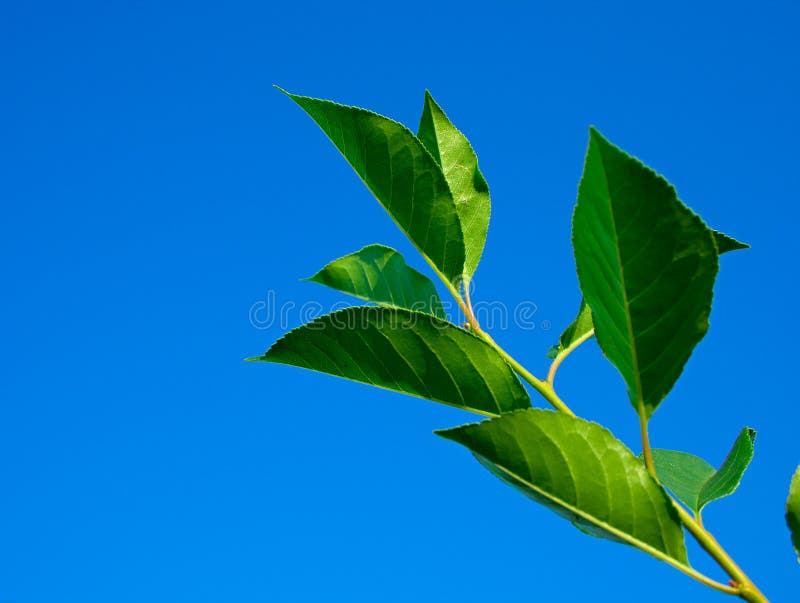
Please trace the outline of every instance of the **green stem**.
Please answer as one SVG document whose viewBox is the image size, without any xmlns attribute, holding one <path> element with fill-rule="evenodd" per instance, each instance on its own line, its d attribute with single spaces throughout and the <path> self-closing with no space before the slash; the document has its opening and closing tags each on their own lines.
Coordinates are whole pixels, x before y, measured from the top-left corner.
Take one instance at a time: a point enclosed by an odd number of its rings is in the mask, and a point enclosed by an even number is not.
<svg viewBox="0 0 800 603">
<path fill-rule="evenodd" d="M 704 584 L 721 592 L 737 595 L 744 600 L 753 603 L 769 603 L 767 599 L 712 536 L 678 503 L 673 500 L 682 522 L 701 546 L 728 574 L 735 584 L 730 586 L 719 583 L 689 567 L 667 558 L 663 559 L 686 574 Z M 547 382 L 538 379 L 495 342 L 491 336 L 481 329 L 474 315 L 468 289 L 469 282 L 465 281 L 465 301 L 458 290 L 434 267 L 435 272 L 439 275 L 465 315 L 472 330 L 497 351 L 515 371 L 539 393 L 557 410 L 575 418 L 575 414 L 554 391 L 552 384 L 555 372 L 563 359 L 583 342 L 591 336 L 592 332 L 576 341 L 558 356 L 551 366 Z M 639 414 L 645 464 L 653 477 L 657 479 L 651 451 L 644 409 L 640 408 Z"/>
<path fill-rule="evenodd" d="M 658 480 L 655 467 L 650 444 L 647 426 L 647 419 L 645 415 L 643 403 L 639 409 L 639 420 L 644 462 L 648 471 L 654 479 Z"/>
<path fill-rule="evenodd" d="M 592 329 L 580 337 L 566 348 L 557 354 L 552 363 L 548 372 L 547 382 L 552 388 L 556 372 L 563 361 L 568 355 L 583 343 L 589 339 L 594 335 L 594 329 Z"/>
<path fill-rule="evenodd" d="M 721 546 L 712 535 L 701 526 L 677 501 L 674 505 L 678 512 L 683 524 L 706 552 L 713 558 L 732 579 L 735 583 L 736 594 L 742 599 L 751 603 L 768 603 L 768 600 Z"/>
<path fill-rule="evenodd" d="M 526 369 L 494 341 L 492 337 L 481 328 L 473 313 L 469 291 L 469 280 L 464 279 L 464 289 L 466 302 L 461 296 L 459 291 L 443 277 L 443 281 L 466 317 L 472 331 L 494 348 L 497 353 L 504 358 L 509 365 L 526 381 L 530 384 L 557 410 L 574 417 L 576 415 L 556 393 L 551 385 L 537 378 Z"/>
<path fill-rule="evenodd" d="M 557 410 L 565 413 L 571 416 L 575 417 L 576 415 L 556 393 L 550 384 L 537 378 L 526 369 L 501 347 L 484 331 L 477 333 L 502 356 L 510 366 Z"/>
</svg>

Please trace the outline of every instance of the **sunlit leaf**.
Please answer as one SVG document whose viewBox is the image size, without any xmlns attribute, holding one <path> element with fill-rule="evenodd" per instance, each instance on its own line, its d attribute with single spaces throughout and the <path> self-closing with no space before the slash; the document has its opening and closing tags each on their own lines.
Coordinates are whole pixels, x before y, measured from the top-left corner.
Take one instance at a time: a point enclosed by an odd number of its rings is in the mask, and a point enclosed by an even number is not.
<svg viewBox="0 0 800 603">
<path fill-rule="evenodd" d="M 442 304 L 433 282 L 424 275 L 407 265 L 402 255 L 393 249 L 382 245 L 375 244 L 367 246 L 356 252 L 333 261 L 307 280 L 322 284 L 349 294 L 361 299 L 384 305 L 403 308 L 433 314 L 441 318 L 446 318 Z"/>
<path fill-rule="evenodd" d="M 265 354 L 249 360 L 275 362 L 297 366 L 440 402 L 489 416 L 493 416 L 530 406 L 529 397 L 524 387 L 506 362 L 487 343 L 466 331 L 431 315 L 399 309 L 360 305 L 320 317 L 288 333 L 273 344 Z"/>
<path fill-rule="evenodd" d="M 573 222 L 573 244 L 581 289 L 591 310 L 598 342 L 604 353 L 620 372 L 626 383 L 630 400 L 637 412 L 649 417 L 671 389 L 696 345 L 707 331 L 714 282 L 718 268 L 718 254 L 713 235 L 700 218 L 679 201 L 672 186 L 660 176 L 604 139 L 596 130 L 592 129 Z"/>
<path fill-rule="evenodd" d="M 528 409 L 504 415 L 500 418 L 436 432 L 440 436 L 458 442 L 471 450 L 482 464 L 498 477 L 593 535 L 632 545 L 658 557 L 670 557 L 683 565 L 687 562 L 683 531 L 676 510 L 661 486 L 649 475 L 641 462 L 606 429 L 596 424 L 561 413 L 538 409 Z"/>
<path fill-rule="evenodd" d="M 452 123 L 430 94 L 426 91 L 423 112 L 418 132 L 418 138 L 442 168 L 451 191 L 461 220 L 466 255 L 464 272 L 467 277 L 471 277 L 475 271 L 481 258 L 487 235 L 491 209 L 488 185 L 478 167 L 478 159 L 468 140 Z"/>
<path fill-rule="evenodd" d="M 315 121 L 339 150 L 365 184 L 412 242 L 440 274 L 450 282 L 461 280 L 464 268 L 465 252 L 462 228 L 453 198 L 441 168 L 412 132 L 397 122 L 367 110 L 338 104 L 330 101 L 284 93 L 293 100 Z"/>
<path fill-rule="evenodd" d="M 786 505 L 786 520 L 791 533 L 792 542 L 800 563 L 800 465 L 798 467 L 791 482 L 789 494 Z"/>
</svg>

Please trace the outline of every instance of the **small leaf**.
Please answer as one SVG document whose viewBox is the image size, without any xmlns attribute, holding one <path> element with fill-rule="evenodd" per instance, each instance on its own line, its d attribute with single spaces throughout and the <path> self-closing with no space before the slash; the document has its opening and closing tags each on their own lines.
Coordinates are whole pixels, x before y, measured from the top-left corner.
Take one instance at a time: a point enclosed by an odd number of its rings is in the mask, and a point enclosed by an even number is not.
<svg viewBox="0 0 800 603">
<path fill-rule="evenodd" d="M 417 248 L 447 281 L 454 282 L 461 279 L 464 267 L 464 240 L 460 220 L 448 184 L 440 167 L 411 131 L 401 124 L 365 109 L 337 104 L 330 101 L 295 95 L 282 91 L 299 105 L 321 128 L 343 155 L 376 198 Z"/>
<path fill-rule="evenodd" d="M 738 487 L 744 474 L 754 455 L 754 446 L 756 431 L 747 427 L 741 431 L 729 453 L 719 469 L 715 473 L 704 485 L 699 495 L 698 504 L 698 510 L 702 510 L 704 506 L 710 502 L 732 494 Z"/>
<path fill-rule="evenodd" d="M 718 471 L 700 457 L 684 452 L 653 448 L 652 453 L 657 474 L 662 484 L 671 490 L 679 500 L 697 514 L 710 502 L 730 495 L 737 489 L 746 470 L 753 457 L 756 431 L 746 426 L 739 434 L 726 458 Z"/>
<path fill-rule="evenodd" d="M 447 319 L 441 301 L 432 281 L 424 275 L 407 265 L 402 255 L 393 249 L 382 245 L 374 244 L 365 247 L 358 251 L 333 261 L 307 280 L 319 283 L 349 294 L 361 299 L 388 306 L 397 307 L 433 314 L 442 319 Z"/>
<path fill-rule="evenodd" d="M 486 468 L 502 480 L 574 523 L 588 533 L 635 546 L 660 558 L 668 557 L 685 566 L 687 562 L 682 525 L 673 504 L 658 483 L 652 479 L 640 461 L 606 429 L 596 424 L 561 413 L 538 409 L 526 409 L 491 420 L 435 432 L 441 436 L 466 446 Z"/>
<path fill-rule="evenodd" d="M 747 249 L 751 247 L 749 244 L 741 242 L 721 232 L 714 230 L 712 231 L 717 248 L 720 255 L 731 251 Z"/>
<path fill-rule="evenodd" d="M 455 202 L 462 224 L 466 257 L 464 271 L 468 278 L 474 274 L 482 254 L 487 234 L 491 208 L 488 185 L 479 169 L 477 156 L 466 137 L 456 128 L 430 94 L 426 91 L 423 111 L 417 137 L 442 168 Z"/>
<path fill-rule="evenodd" d="M 798 562 L 800 562 L 800 467 L 799 465 L 791 481 L 790 490 L 786 505 L 786 519 L 791 535 L 793 545 L 798 556 Z"/>
<path fill-rule="evenodd" d="M 529 395 L 508 364 L 487 343 L 468 332 L 428 314 L 371 306 L 360 306 L 346 309 L 323 316 L 290 332 L 274 343 L 264 355 L 249 360 L 277 362 L 305 368 L 436 401 L 489 416 L 495 416 L 517 409 L 530 407 Z"/>
<path fill-rule="evenodd" d="M 695 512 L 698 508 L 698 502 L 699 494 L 703 486 L 715 473 L 714 467 L 704 460 L 690 453 L 663 449 L 652 449 L 652 455 L 657 474 L 662 484 L 674 493 L 676 498 Z"/>
<path fill-rule="evenodd" d="M 564 351 L 580 339 L 588 334 L 594 327 L 592 320 L 591 309 L 582 298 L 577 316 L 573 321 L 560 336 L 558 345 L 551 347 L 548 353 L 547 357 L 553 359 L 560 353 Z"/>
<path fill-rule="evenodd" d="M 581 289 L 591 310 L 598 342 L 605 355 L 620 372 L 626 383 L 630 400 L 636 411 L 648 419 L 673 386 L 694 348 L 707 331 L 714 282 L 718 269 L 718 253 L 712 234 L 700 218 L 679 201 L 673 187 L 654 172 L 604 139 L 596 130 L 592 130 L 573 220 L 573 244 Z"/>
</svg>

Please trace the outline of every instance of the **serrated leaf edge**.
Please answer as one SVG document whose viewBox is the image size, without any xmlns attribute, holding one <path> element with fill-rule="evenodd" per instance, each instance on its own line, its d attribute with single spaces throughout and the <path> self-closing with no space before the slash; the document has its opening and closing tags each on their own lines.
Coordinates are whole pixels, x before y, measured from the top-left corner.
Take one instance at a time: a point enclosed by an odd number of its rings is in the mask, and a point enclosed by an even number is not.
<svg viewBox="0 0 800 603">
<path fill-rule="evenodd" d="M 364 246 L 358 250 L 344 255 L 328 262 L 314 274 L 312 276 L 299 279 L 302 282 L 311 282 L 340 292 L 357 299 L 375 304 L 378 307 L 384 307 L 402 310 L 409 310 L 408 308 L 387 302 L 376 302 L 363 296 L 333 287 L 314 279 L 324 270 L 329 266 L 339 261 L 362 252 L 370 248 L 377 247 L 394 252 L 402 258 L 406 268 L 431 282 L 438 296 L 439 292 L 436 289 L 436 284 L 428 276 L 416 269 L 408 263 L 402 253 L 391 247 L 378 243 L 372 243 Z M 420 310 L 412 310 L 418 313 L 432 316 L 440 320 L 445 320 L 433 313 Z M 438 302 L 443 303 L 440 296 Z"/>
<path fill-rule="evenodd" d="M 262 355 L 244 358 L 244 362 L 268 362 L 292 366 L 317 373 L 388 391 L 397 394 L 404 395 L 449 406 L 464 411 L 472 412 L 492 419 L 501 418 L 502 414 L 496 414 L 471 407 L 460 406 L 441 400 L 434 400 L 411 392 L 401 391 L 377 384 L 361 381 L 340 375 L 335 375 L 306 366 L 299 366 L 266 357 L 270 350 L 294 333 L 303 329 L 314 323 L 322 321 L 343 313 L 362 309 L 385 311 L 397 314 L 403 313 L 422 316 L 428 319 L 432 319 L 449 328 L 453 328 L 467 334 L 483 345 L 489 346 L 485 341 L 468 330 L 430 314 L 401 308 L 387 307 L 378 305 L 368 306 L 352 306 L 317 317 L 313 320 L 298 326 L 285 333 L 272 344 Z M 529 397 L 529 391 L 519 379 L 517 373 L 501 355 L 496 354 L 498 360 L 502 361 L 516 380 L 521 390 Z M 518 409 L 514 412 L 526 409 Z"/>
<path fill-rule="evenodd" d="M 674 195 L 675 201 L 689 213 L 689 217 L 703 226 L 716 252 L 716 269 L 714 273 L 714 282 L 719 272 L 719 255 L 717 245 L 714 239 L 713 231 L 700 215 L 695 212 L 680 199 L 676 189 L 667 178 L 646 164 L 640 159 L 611 142 L 594 126 L 590 126 L 590 145 L 593 136 L 597 136 L 606 143 L 622 152 L 657 179 L 663 182 Z M 650 409 L 645 401 L 638 399 L 642 388 L 639 367 L 638 352 L 635 352 L 634 364 L 635 372 L 635 377 L 639 391 L 637 392 L 637 404 L 643 405 L 645 420 L 649 420 L 666 397 L 659 401 Z M 625 300 L 625 312 L 628 336 L 632 338 L 632 325 L 630 319 L 628 296 L 624 286 L 621 289 Z M 708 304 L 704 304 L 702 308 L 708 320 L 713 305 L 714 290 L 712 286 Z M 696 347 L 705 337 L 705 332 L 700 340 L 696 343 L 686 360 L 676 375 L 675 382 L 680 378 L 688 361 L 693 354 Z M 579 190 L 585 176 L 585 161 L 584 168 L 579 184 Z M 578 206 L 576 202 L 572 217 L 572 222 L 574 225 L 574 216 Z M 574 228 L 573 226 L 571 240 L 574 249 Z M 608 184 L 604 168 L 604 181 Z M 616 225 L 614 225 L 614 232 L 616 238 Z M 620 252 L 617 248 L 617 257 Z M 705 327 L 707 333 L 709 326 Z M 601 346 L 601 351 L 606 355 Z M 587 149 L 587 161 L 588 159 L 588 147 Z M 595 311 L 592 309 L 593 317 Z M 638 407 L 636 413 L 640 412 Z"/>
<path fill-rule="evenodd" d="M 631 545 L 682 571 L 695 572 L 693 568 L 643 542 L 568 504 L 562 500 L 544 491 L 518 476 L 508 469 L 497 463 L 485 459 L 514 480 L 520 482 L 548 500 L 561 506 L 592 524 L 596 525 Z M 529 413 L 530 409 L 521 409 L 484 421 L 477 421 L 451 428 L 433 431 L 435 435 L 453 441 L 445 435 L 447 432 L 478 425 L 496 420 L 500 420 L 518 413 Z M 665 500 L 668 504 L 669 512 L 677 524 L 681 525 L 679 514 L 674 508 L 674 503 L 660 483 L 648 475 L 648 479 L 662 491 Z M 608 429 L 596 422 L 581 418 L 580 420 L 596 427 L 610 435 L 634 460 L 636 457 L 629 448 Z M 533 408 L 533 410 L 552 413 L 557 412 L 544 409 Z M 481 456 L 476 453 L 469 451 L 476 456 Z"/>
<path fill-rule="evenodd" d="M 343 104 L 332 100 L 294 94 L 287 91 L 275 84 L 276 89 L 298 104 L 303 111 L 306 110 L 296 102 L 297 98 L 311 99 L 309 100 L 326 102 L 336 106 L 357 111 L 389 121 L 399 126 L 409 134 L 417 142 L 424 153 L 428 155 L 433 163 L 440 171 L 443 182 L 449 195 L 454 208 L 459 231 L 461 235 L 462 248 L 465 248 L 463 226 L 455 204 L 454 198 L 448 182 L 439 164 L 430 152 L 407 126 L 396 120 L 371 110 L 356 106 Z M 376 194 L 360 174 L 354 169 L 353 171 L 404 235 L 446 285 L 453 287 L 449 279 L 417 244 L 406 230 L 397 220 L 383 205 Z M 350 162 L 336 144 L 333 145 L 349 166 Z M 465 251 L 460 273 L 464 277 L 464 265 L 466 261 Z"/>
</svg>

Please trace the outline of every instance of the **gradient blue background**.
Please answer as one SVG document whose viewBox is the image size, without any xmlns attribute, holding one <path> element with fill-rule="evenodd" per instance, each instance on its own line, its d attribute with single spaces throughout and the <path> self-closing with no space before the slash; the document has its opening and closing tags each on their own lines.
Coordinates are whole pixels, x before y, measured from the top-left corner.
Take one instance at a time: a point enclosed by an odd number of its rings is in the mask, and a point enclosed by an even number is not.
<svg viewBox="0 0 800 603">
<path fill-rule="evenodd" d="M 723 257 L 711 330 L 650 425 L 655 446 L 687 449 L 718 465 L 743 424 L 758 429 L 757 455 L 738 493 L 708 509 L 705 522 L 775 602 L 800 600 L 800 572 L 782 515 L 790 476 L 800 459 L 795 330 L 797 288 L 799 11 L 796 3 L 460 3 L 229 3 L 112 1 L 92 3 L 5 2 L 0 10 L 0 283 L 0 599 L 3 603 L 403 601 L 723 601 L 719 595 L 628 547 L 592 539 L 493 479 L 462 449 L 430 433 L 475 418 L 452 409 L 285 366 L 244 364 L 241 358 L 261 352 L 284 331 L 279 324 L 257 330 L 249 320 L 250 308 L 274 290 L 277 303 L 315 301 L 327 307 L 342 297 L 299 280 L 332 259 L 375 241 L 396 246 L 420 269 L 423 264 L 313 122 L 270 86 L 368 107 L 415 127 L 427 87 L 478 150 L 495 204 L 488 244 L 477 278 L 477 299 L 535 302 L 537 329 L 496 331 L 495 337 L 540 376 L 547 368 L 544 353 L 575 311 L 579 298 L 569 240 L 570 217 L 590 124 L 670 178 L 683 198 L 714 226 L 751 243 L 754 249 Z M 620 379 L 592 342 L 573 356 L 558 375 L 559 390 L 579 414 L 606 423 L 638 452 L 636 421 Z M 693 547 L 700 568 L 723 578 Z M 297 309 L 289 313 L 288 327 L 301 323 Z"/>
</svg>

